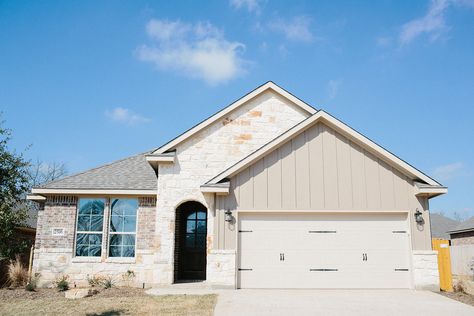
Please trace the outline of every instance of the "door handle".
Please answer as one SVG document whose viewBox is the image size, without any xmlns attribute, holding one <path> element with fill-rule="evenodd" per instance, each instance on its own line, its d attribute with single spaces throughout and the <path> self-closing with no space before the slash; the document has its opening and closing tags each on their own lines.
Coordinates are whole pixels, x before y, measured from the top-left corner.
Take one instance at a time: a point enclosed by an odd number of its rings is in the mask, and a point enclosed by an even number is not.
<svg viewBox="0 0 474 316">
<path fill-rule="evenodd" d="M 280 253 L 280 261 L 284 261 L 285 260 L 284 257 L 284 253 Z"/>
<path fill-rule="evenodd" d="M 363 253 L 362 256 L 363 261 L 367 261 L 367 254 L 365 253 Z"/>
</svg>

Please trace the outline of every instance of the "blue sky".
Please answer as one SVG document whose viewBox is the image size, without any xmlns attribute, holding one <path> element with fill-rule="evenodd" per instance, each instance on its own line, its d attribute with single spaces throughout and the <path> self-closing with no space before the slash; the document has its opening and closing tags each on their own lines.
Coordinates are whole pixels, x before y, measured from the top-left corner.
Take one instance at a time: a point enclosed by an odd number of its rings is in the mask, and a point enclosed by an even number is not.
<svg viewBox="0 0 474 316">
<path fill-rule="evenodd" d="M 32 145 L 25 153 L 28 158 L 51 162 L 65 162 L 70 173 L 79 171 L 157 147 L 266 81 L 272 80 L 315 107 L 324 109 L 449 187 L 448 195 L 431 200 L 431 210 L 464 216 L 474 216 L 474 145 L 474 0 L 398 1 L 359 2 L 351 1 L 268 1 L 246 0 L 216 1 L 0 1 L 0 107 L 7 126 L 15 132 L 12 147 L 20 151 Z"/>
</svg>

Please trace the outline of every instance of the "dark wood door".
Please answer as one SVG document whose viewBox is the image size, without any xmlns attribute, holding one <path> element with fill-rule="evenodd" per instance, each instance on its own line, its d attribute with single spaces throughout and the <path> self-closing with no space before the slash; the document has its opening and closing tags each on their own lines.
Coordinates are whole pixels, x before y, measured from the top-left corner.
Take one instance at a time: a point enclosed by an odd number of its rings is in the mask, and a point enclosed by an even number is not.
<svg viewBox="0 0 474 316">
<path fill-rule="evenodd" d="M 179 280 L 206 280 L 206 255 L 207 221 L 207 210 L 202 205 L 193 203 L 189 209 L 187 208 L 183 210 L 181 226 L 180 257 L 180 267 Z"/>
</svg>

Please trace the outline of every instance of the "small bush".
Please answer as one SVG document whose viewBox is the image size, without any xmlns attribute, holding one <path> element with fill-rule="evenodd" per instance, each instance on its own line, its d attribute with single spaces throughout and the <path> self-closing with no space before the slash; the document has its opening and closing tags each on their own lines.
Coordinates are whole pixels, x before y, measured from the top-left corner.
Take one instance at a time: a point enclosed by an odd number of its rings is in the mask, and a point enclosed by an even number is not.
<svg viewBox="0 0 474 316">
<path fill-rule="evenodd" d="M 115 286 L 115 282 L 112 276 L 109 276 L 105 278 L 102 283 L 102 286 L 106 289 L 113 288 L 111 287 Z"/>
<path fill-rule="evenodd" d="M 126 272 L 122 274 L 122 278 L 124 282 L 125 284 L 126 282 L 126 286 L 130 287 L 131 282 L 132 282 L 135 277 L 135 274 L 133 270 L 127 270 Z"/>
<path fill-rule="evenodd" d="M 37 287 L 37 283 L 39 279 L 40 275 L 40 273 L 37 273 L 33 276 L 32 276 L 30 281 L 26 284 L 25 289 L 27 291 L 35 291 Z"/>
<path fill-rule="evenodd" d="M 87 278 L 87 280 L 90 286 L 93 287 L 98 287 L 102 285 L 104 281 L 104 277 L 99 275 L 94 275 L 92 276 Z"/>
<path fill-rule="evenodd" d="M 15 287 L 25 286 L 28 280 L 28 272 L 26 268 L 24 268 L 23 264 L 22 264 L 19 256 L 16 256 L 16 260 L 10 261 L 10 263 L 8 266 L 8 279 L 10 283 L 10 286 Z"/>
<path fill-rule="evenodd" d="M 62 276 L 57 279 L 56 278 L 55 284 L 58 291 L 65 291 L 69 289 L 69 276 L 67 275 L 62 275 Z"/>
</svg>

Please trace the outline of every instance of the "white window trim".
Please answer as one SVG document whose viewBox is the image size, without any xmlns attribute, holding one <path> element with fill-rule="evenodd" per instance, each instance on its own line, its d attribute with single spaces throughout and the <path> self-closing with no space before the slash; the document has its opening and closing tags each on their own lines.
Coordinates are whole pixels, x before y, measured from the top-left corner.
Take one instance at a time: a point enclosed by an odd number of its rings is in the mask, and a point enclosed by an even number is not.
<svg viewBox="0 0 474 316">
<path fill-rule="evenodd" d="M 107 207 L 108 199 L 104 197 L 83 197 L 77 199 L 75 225 L 74 243 L 73 254 L 73 258 L 98 258 L 100 259 L 103 255 L 104 230 L 106 223 L 105 217 Z M 79 232 L 78 227 L 79 207 L 81 198 L 82 199 L 91 199 L 104 200 L 103 220 L 103 224 L 102 231 L 80 231 Z M 102 234 L 101 247 L 101 255 L 99 256 L 77 256 L 77 235 L 80 234 Z"/>
<path fill-rule="evenodd" d="M 139 204 L 140 202 L 138 198 L 128 197 L 109 197 L 109 203 L 108 218 L 106 230 L 107 230 L 107 251 L 106 255 L 107 261 L 113 262 L 116 261 L 122 261 L 135 260 L 136 256 L 137 239 L 138 223 L 138 218 L 140 206 Z M 110 222 L 112 217 L 112 213 L 111 201 L 115 199 L 136 199 L 137 201 L 136 219 L 135 232 L 115 232 L 111 233 L 110 228 Z M 134 257 L 113 257 L 109 255 L 110 251 L 110 239 L 113 234 L 130 235 L 135 235 L 134 252 Z"/>
</svg>

